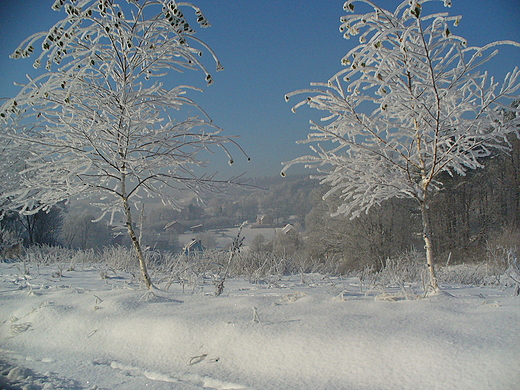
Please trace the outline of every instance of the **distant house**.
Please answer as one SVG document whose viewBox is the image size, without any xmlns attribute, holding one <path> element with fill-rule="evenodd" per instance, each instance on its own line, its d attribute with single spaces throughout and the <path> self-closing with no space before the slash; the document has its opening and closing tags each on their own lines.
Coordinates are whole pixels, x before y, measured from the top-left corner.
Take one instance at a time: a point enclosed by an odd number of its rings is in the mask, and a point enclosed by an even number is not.
<svg viewBox="0 0 520 390">
<path fill-rule="evenodd" d="M 296 228 L 294 226 L 290 224 L 286 224 L 283 228 L 275 228 L 275 234 L 278 235 L 285 235 L 294 229 Z"/>
<path fill-rule="evenodd" d="M 197 253 L 203 252 L 205 249 L 203 245 L 201 244 L 200 240 L 192 239 L 189 243 L 185 245 L 183 249 L 183 253 L 188 256 L 193 255 Z"/>
</svg>

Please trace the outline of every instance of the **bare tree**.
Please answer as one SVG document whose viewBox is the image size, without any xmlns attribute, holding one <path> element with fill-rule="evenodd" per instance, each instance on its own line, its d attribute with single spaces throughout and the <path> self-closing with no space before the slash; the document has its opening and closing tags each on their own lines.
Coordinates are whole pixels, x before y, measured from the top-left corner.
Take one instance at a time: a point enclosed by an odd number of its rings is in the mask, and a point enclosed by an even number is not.
<svg viewBox="0 0 520 390">
<path fill-rule="evenodd" d="M 313 88 L 294 92 L 286 96 L 286 100 L 297 94 L 306 93 L 309 97 L 296 105 L 293 109 L 305 104 L 329 113 L 323 120 L 326 124 L 311 123 L 313 131 L 303 143 L 311 143 L 312 155 L 301 157 L 285 164 L 282 174 L 293 164 L 302 163 L 321 172 L 321 182 L 331 184 L 331 190 L 326 194 L 339 193 L 343 201 L 336 212 L 355 218 L 375 205 L 394 197 L 416 199 L 421 210 L 425 246 L 432 290 L 438 291 L 432 252 L 432 235 L 428 210 L 432 198 L 442 186 L 438 176 L 442 172 L 464 175 L 467 170 L 482 167 L 481 159 L 491 155 L 493 148 L 507 148 L 507 133 L 517 132 L 520 119 L 518 106 L 511 113 L 504 115 L 520 86 L 518 67 L 507 75 L 502 83 L 498 83 L 485 72 L 480 74 L 476 69 L 497 54 L 488 50 L 502 44 L 520 45 L 511 41 L 494 42 L 483 47 L 468 47 L 466 40 L 453 34 L 451 29 L 459 23 L 460 17 L 443 13 L 425 14 L 422 9 L 434 1 L 404 0 L 392 13 L 367 0 L 354 0 L 344 3 L 344 10 L 353 12 L 356 3 L 371 7 L 371 12 L 344 16 L 340 28 L 346 38 L 358 35 L 360 44 L 351 49 L 342 60 L 346 68 L 335 75 L 326 83 L 312 83 Z"/>
<path fill-rule="evenodd" d="M 78 248 L 84 250 L 92 248 L 101 248 L 109 245 L 112 243 L 113 235 L 108 226 L 101 221 L 97 222 L 91 222 L 96 219 L 94 215 L 84 210 L 81 212 L 75 212 L 71 211 L 65 214 L 61 234 L 61 239 L 66 247 Z"/>
<path fill-rule="evenodd" d="M 35 45 L 41 41 L 42 51 L 33 64 L 37 68 L 43 63 L 48 72 L 29 80 L 19 94 L 1 106 L 0 116 L 11 130 L 6 138 L 13 141 L 18 149 L 30 151 L 21 186 L 2 195 L 21 213 L 35 213 L 69 197 L 102 195 L 98 204 L 105 213 L 122 212 L 127 230 L 138 257 L 144 281 L 148 289 L 152 286 L 132 219 L 132 206 L 138 196 L 159 196 L 166 202 L 175 203 L 176 192 L 187 189 L 197 191 L 216 187 L 234 180 L 217 181 L 213 176 L 195 175 L 194 168 L 205 164 L 198 154 L 214 146 L 221 148 L 233 162 L 225 144 L 236 144 L 232 138 L 220 135 L 220 131 L 187 94 L 192 87 L 177 84 L 167 87 L 173 73 L 185 69 L 202 70 L 209 85 L 213 79 L 200 59 L 203 52 L 209 52 L 214 58 L 217 71 L 223 68 L 210 48 L 194 36 L 195 32 L 181 9 L 192 8 L 200 27 L 210 26 L 200 9 L 189 3 L 166 0 L 128 1 L 120 5 L 112 0 L 57 0 L 52 7 L 56 10 L 64 9 L 67 15 L 47 32 L 35 34 L 25 40 L 13 54 L 12 58 L 29 57 L 35 50 Z M 175 109 L 183 119 L 174 119 Z M 194 109 L 199 115 L 189 115 Z"/>
<path fill-rule="evenodd" d="M 54 206 L 45 211 L 41 210 L 37 212 L 24 215 L 18 215 L 20 225 L 24 228 L 26 239 L 27 244 L 32 245 L 37 244 L 58 245 L 60 242 L 60 234 L 63 222 L 63 217 L 61 208 L 57 206 Z"/>
</svg>

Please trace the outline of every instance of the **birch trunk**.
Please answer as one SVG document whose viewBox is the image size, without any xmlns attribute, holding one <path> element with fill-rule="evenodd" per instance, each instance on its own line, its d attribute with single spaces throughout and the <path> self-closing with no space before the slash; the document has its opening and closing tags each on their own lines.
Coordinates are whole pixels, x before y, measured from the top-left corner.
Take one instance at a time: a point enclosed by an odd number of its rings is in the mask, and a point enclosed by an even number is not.
<svg viewBox="0 0 520 390">
<path fill-rule="evenodd" d="M 147 269 L 146 264 L 141 248 L 140 242 L 135 233 L 133 228 L 133 224 L 131 210 L 128 200 L 128 196 L 126 190 L 126 176 L 123 172 L 121 179 L 121 198 L 123 203 L 123 207 L 126 221 L 127 231 L 137 255 L 141 272 L 141 274 L 147 288 L 147 289 L 151 289 L 152 285 Z"/>
<path fill-rule="evenodd" d="M 131 211 L 127 198 L 123 196 L 123 205 L 125 212 L 127 231 L 130 238 L 131 238 L 132 244 L 136 252 L 139 263 L 141 274 L 147 288 L 147 289 L 151 289 L 152 285 L 147 269 L 144 257 L 141 248 L 140 243 L 137 237 L 133 228 L 132 218 Z"/>
<path fill-rule="evenodd" d="M 433 251 L 431 235 L 431 229 L 428 211 L 428 208 L 425 202 L 421 202 L 421 209 L 423 228 L 423 238 L 425 243 L 426 255 L 426 261 L 429 273 L 430 281 L 430 287 L 433 292 L 438 292 L 439 288 L 435 270 L 433 255 Z"/>
</svg>

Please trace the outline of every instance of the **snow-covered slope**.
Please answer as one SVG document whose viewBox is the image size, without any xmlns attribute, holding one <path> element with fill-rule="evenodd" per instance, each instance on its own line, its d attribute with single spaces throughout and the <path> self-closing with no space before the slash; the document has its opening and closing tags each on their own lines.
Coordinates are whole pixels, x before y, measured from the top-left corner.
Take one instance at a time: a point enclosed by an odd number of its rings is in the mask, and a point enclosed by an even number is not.
<svg viewBox="0 0 520 390">
<path fill-rule="evenodd" d="M 255 389 L 259 390 L 374 389 L 483 389 L 511 390 L 520 388 L 520 332 L 520 298 L 511 296 L 513 291 L 463 286 L 444 286 L 445 294 L 423 299 L 404 298 L 390 289 L 386 293 L 362 291 L 356 278 L 343 279 L 311 275 L 287 277 L 264 284 L 253 284 L 237 279 L 228 280 L 223 296 L 214 297 L 211 282 L 183 288 L 173 283 L 167 292 L 159 289 L 149 293 L 139 287 L 130 275 L 122 273 L 103 280 L 94 266 L 82 266 L 58 276 L 56 265 L 43 268 L 30 267 L 30 276 L 23 276 L 21 264 L 0 264 L 0 389 L 102 389 L 106 390 L 179 389 Z M 155 281 L 159 288 L 165 287 L 157 277 Z"/>
</svg>

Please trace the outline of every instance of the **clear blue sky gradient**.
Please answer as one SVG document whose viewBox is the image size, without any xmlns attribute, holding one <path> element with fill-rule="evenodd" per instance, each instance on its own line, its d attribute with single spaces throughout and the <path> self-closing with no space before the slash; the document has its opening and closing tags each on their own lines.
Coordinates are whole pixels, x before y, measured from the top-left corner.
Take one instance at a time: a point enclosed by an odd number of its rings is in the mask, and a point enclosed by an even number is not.
<svg viewBox="0 0 520 390">
<path fill-rule="evenodd" d="M 290 108 L 299 101 L 297 97 L 286 103 L 283 98 L 286 93 L 308 87 L 310 82 L 324 82 L 341 68 L 340 59 L 356 43 L 357 39 L 345 40 L 339 30 L 339 18 L 345 14 L 342 8 L 343 0 L 249 0 L 193 0 L 194 4 L 200 7 L 213 26 L 208 29 L 198 29 L 197 35 L 214 49 L 226 69 L 222 72 L 213 72 L 214 84 L 206 87 L 202 71 L 171 75 L 171 83 L 194 85 L 205 89 L 203 94 L 194 92 L 191 96 L 228 135 L 240 135 L 239 142 L 252 159 L 249 163 L 236 151 L 235 164 L 230 168 L 224 155 L 219 153 L 212 158 L 207 172 L 218 171 L 221 178 L 245 172 L 246 176 L 272 176 L 280 174 L 281 162 L 309 153 L 307 145 L 296 145 L 295 141 L 306 138 L 309 128 L 308 120 L 319 118 L 319 113 L 303 107 L 293 115 Z M 0 98 L 13 97 L 19 89 L 12 82 L 25 82 L 25 74 L 34 75 L 33 59 L 11 60 L 9 56 L 21 41 L 33 33 L 47 30 L 65 14 L 50 10 L 54 0 L 30 0 L 8 1 L 1 0 L 0 8 Z M 452 33 L 465 37 L 470 45 L 481 46 L 492 41 L 508 39 L 520 42 L 520 0 L 453 0 L 453 7 L 445 9 L 439 1 L 428 6 L 442 12 L 463 16 L 461 23 Z M 501 78 L 510 70 L 520 65 L 520 48 L 502 48 L 498 56 L 487 66 L 491 74 Z M 375 0 L 384 7 L 393 10 L 400 1 L 394 0 Z M 303 172 L 303 167 L 290 169 L 288 174 Z M 209 68 L 214 67 L 208 55 L 205 60 Z M 189 11 L 185 15 L 195 21 L 195 16 Z"/>
</svg>

